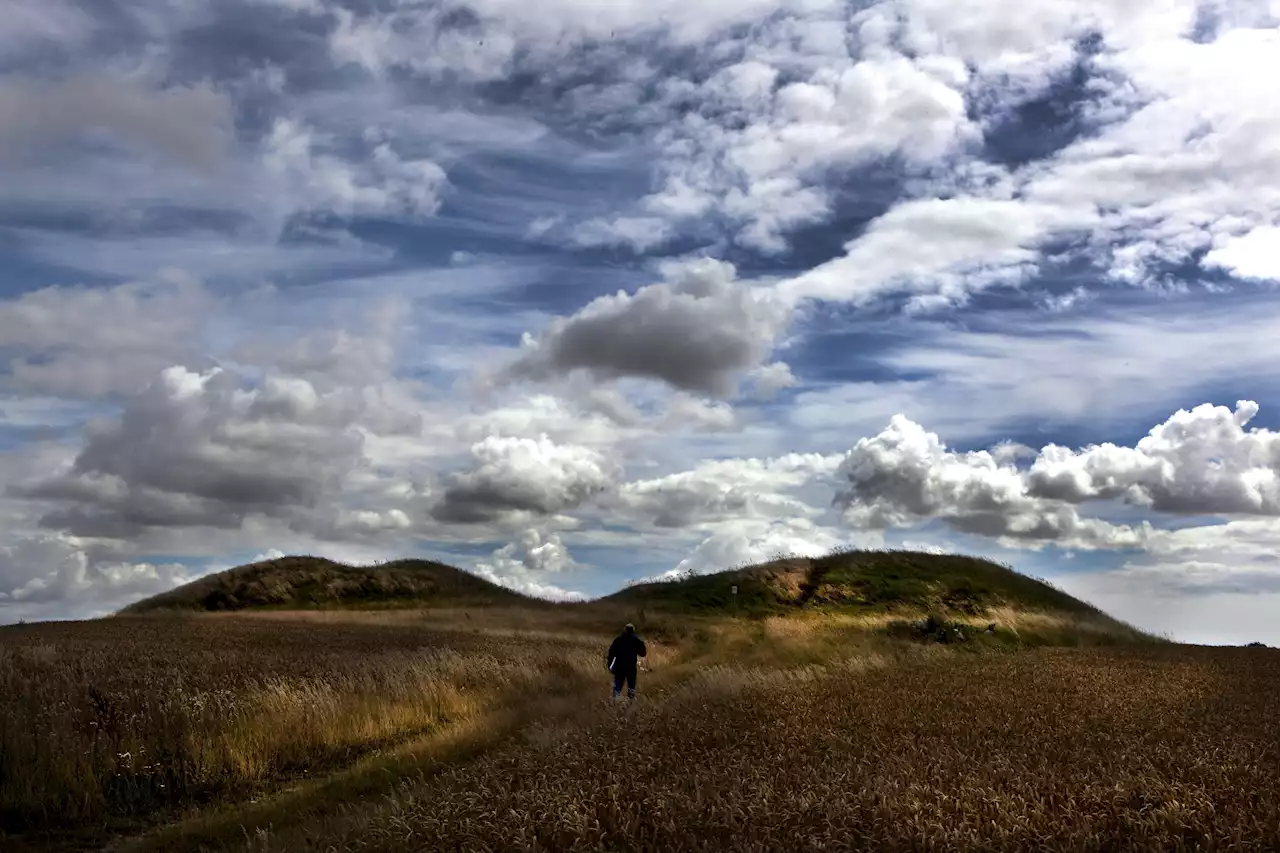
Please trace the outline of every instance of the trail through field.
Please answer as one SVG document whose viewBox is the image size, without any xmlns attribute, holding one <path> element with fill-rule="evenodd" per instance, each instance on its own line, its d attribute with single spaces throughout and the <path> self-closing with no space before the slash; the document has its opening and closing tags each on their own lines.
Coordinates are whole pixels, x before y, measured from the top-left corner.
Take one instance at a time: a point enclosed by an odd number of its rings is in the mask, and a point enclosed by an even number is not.
<svg viewBox="0 0 1280 853">
<path fill-rule="evenodd" d="M 250 851 L 619 850 L 1137 850 L 1280 850 L 1280 794 L 1273 782 L 1280 760 L 1280 662 L 1274 654 L 1176 648 L 1161 650 L 1047 650 L 1014 655 L 967 656 L 943 651 L 896 657 L 862 654 L 824 665 L 777 667 L 701 666 L 664 681 L 628 714 L 596 702 L 586 711 L 542 718 L 465 760 L 397 781 L 387 792 L 320 820 L 265 830 L 233 846 Z"/>
<path fill-rule="evenodd" d="M 230 804 L 145 834 L 116 841 L 105 849 L 112 853 L 236 849 L 310 849 L 311 844 L 349 824 L 352 814 L 369 804 L 397 798 L 406 784 L 424 784 L 436 776 L 454 773 L 491 754 L 566 737 L 568 733 L 599 724 L 623 726 L 658 707 L 699 669 L 696 661 L 683 659 L 676 651 L 650 641 L 651 657 L 664 661 L 644 672 L 636 700 L 610 699 L 611 677 L 601 666 L 597 676 L 582 672 L 524 696 L 510 696 L 510 704 L 367 758 L 324 777 L 295 784 L 255 802 Z"/>
<path fill-rule="evenodd" d="M 1156 644 L 1111 648 L 1004 648 L 998 645 L 952 646 L 890 639 L 866 619 L 833 616 L 676 622 L 647 636 L 652 670 L 641 674 L 637 701 L 609 700 L 612 684 L 602 658 L 615 622 L 584 610 L 577 624 L 555 614 L 453 615 L 279 615 L 41 628 L 0 649 L 0 742 L 7 748 L 0 769 L 14 814 L 39 817 L 37 806 L 88 791 L 84 821 L 28 850 L 82 849 L 111 830 L 110 853 L 354 851 L 931 850 L 1276 850 L 1280 836 L 1280 654 L 1268 649 L 1215 649 Z M 131 811 L 105 794 L 149 795 L 172 777 L 187 783 L 175 811 Z M 133 745 L 171 751 L 141 768 L 118 755 Z M 210 780 L 220 785 L 207 800 L 192 795 Z M 58 737 L 22 738 L 37 725 Z"/>
</svg>

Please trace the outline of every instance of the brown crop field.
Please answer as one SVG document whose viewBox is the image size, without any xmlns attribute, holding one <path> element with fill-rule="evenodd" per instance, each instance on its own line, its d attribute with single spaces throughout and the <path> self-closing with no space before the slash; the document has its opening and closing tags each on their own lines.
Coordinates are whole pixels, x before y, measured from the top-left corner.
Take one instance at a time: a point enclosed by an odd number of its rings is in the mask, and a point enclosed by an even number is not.
<svg viewBox="0 0 1280 853">
<path fill-rule="evenodd" d="M 708 668 L 631 714 L 604 713 L 571 727 L 546 728 L 481 758 L 396 787 L 382 801 L 334 821 L 276 834 L 264 832 L 245 847 L 257 851 L 604 850 L 976 850 L 1163 851 L 1280 849 L 1280 655 L 1270 651 L 1172 648 L 1134 650 L 1045 650 L 968 657 L 949 651 L 897 658 L 871 653 L 828 665 L 773 669 Z"/>
<path fill-rule="evenodd" d="M 415 613 L 383 615 L 353 613 L 134 618 L 12 627 L 0 631 L 0 842 L 31 844 L 55 828 L 57 844 L 69 843 L 66 829 L 80 828 L 82 843 L 195 806 L 253 795 L 282 782 L 342 766 L 363 755 L 477 716 L 490 708 L 531 695 L 571 691 L 597 670 L 597 637 L 563 629 L 553 632 L 515 622 L 488 631 L 468 614 L 430 627 Z"/>
<path fill-rule="evenodd" d="M 1280 850 L 1280 652 L 1266 649 L 1212 649 L 1150 643 L 1128 647 L 1037 648 L 923 643 L 883 636 L 880 622 L 829 617 L 720 620 L 651 617 L 645 624 L 653 671 L 641 676 L 641 698 L 631 707 L 607 702 L 600 656 L 621 614 L 572 607 L 566 610 L 325 612 L 119 619 L 0 630 L 0 847 L 22 850 L 111 848 L 118 851 L 753 850 Z"/>
</svg>

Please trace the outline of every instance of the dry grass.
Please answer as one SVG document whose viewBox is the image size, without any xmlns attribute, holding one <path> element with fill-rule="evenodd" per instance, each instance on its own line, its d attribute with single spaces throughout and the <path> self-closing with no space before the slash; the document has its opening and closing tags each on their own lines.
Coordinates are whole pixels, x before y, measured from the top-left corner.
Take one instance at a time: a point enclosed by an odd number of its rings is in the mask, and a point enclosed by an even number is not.
<svg viewBox="0 0 1280 853">
<path fill-rule="evenodd" d="M 1015 644 L 977 642 L 959 647 L 891 640 L 883 633 L 899 612 L 802 613 L 749 620 L 703 620 L 596 605 L 559 608 L 439 608 L 426 611 L 263 613 L 31 626 L 0 631 L 0 802 L 4 827 L 86 827 L 136 830 L 165 816 L 182 820 L 122 845 L 128 851 L 667 850 L 1280 850 L 1280 652 L 1142 643 L 1119 649 L 1115 623 L 1078 614 L 993 613 Z M 642 677 L 640 701 L 625 710 L 605 701 L 601 652 L 622 619 L 636 620 L 650 644 L 653 672 Z M 1064 637 L 1089 648 L 1037 649 L 1025 645 Z"/>
<path fill-rule="evenodd" d="M 1079 850 L 1274 850 L 1280 848 L 1280 793 L 1273 781 L 1280 755 L 1280 656 L 1266 651 L 1167 648 L 1042 650 L 966 657 L 941 648 L 920 648 L 907 656 L 868 652 L 823 666 L 709 667 L 631 715 L 603 713 L 578 726 L 554 728 L 425 779 L 407 780 L 380 802 L 331 821 L 290 832 L 259 834 L 243 847 L 257 851 L 604 850 Z"/>
<path fill-rule="evenodd" d="M 572 632 L 530 634 L 517 624 L 504 631 L 432 625 L 410 614 L 374 619 L 365 614 L 314 614 L 301 619 L 280 615 L 252 617 L 131 618 L 10 628 L 0 634 L 0 840 L 5 832 L 129 827 L 187 807 L 246 796 L 294 779 L 345 765 L 359 756 L 479 716 L 495 705 L 526 696 L 572 690 L 598 674 L 601 636 Z"/>
</svg>

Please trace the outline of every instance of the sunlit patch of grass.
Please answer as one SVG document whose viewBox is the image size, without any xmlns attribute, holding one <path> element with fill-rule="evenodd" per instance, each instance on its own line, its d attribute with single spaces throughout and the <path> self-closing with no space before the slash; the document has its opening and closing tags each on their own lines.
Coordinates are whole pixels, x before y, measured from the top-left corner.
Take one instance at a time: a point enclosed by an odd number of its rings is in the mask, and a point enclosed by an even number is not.
<svg viewBox="0 0 1280 853">
<path fill-rule="evenodd" d="M 408 617 L 383 623 L 362 617 L 349 620 L 329 618 L 136 618 L 25 627 L 6 631 L 0 651 L 0 822 L 7 831 L 117 825 L 202 803 L 250 795 L 286 781 L 348 764 L 358 757 L 485 713 L 491 707 L 537 694 L 600 669 L 600 635 L 469 632 L 431 627 Z"/>
</svg>

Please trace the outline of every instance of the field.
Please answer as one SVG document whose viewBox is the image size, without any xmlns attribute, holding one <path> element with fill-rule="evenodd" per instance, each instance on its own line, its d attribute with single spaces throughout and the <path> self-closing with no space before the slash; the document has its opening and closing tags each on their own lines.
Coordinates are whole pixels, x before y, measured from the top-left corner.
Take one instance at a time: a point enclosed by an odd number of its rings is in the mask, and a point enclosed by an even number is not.
<svg viewBox="0 0 1280 853">
<path fill-rule="evenodd" d="M 191 806 L 251 796 L 286 781 L 342 767 L 360 756 L 476 718 L 480 714 L 527 697 L 573 691 L 599 669 L 596 637 L 563 627 L 552 633 L 512 615 L 500 626 L 480 627 L 485 614 L 436 614 L 433 626 L 412 612 L 324 614 L 146 617 L 12 627 L 0 631 L 0 828 L 31 843 L 49 829 L 79 828 L 84 844 L 159 817 L 174 816 Z"/>
<path fill-rule="evenodd" d="M 623 718 L 605 715 L 570 730 L 548 729 L 469 764 L 401 785 L 383 801 L 325 827 L 323 849 L 377 851 L 457 849 L 634 850 L 1273 850 L 1280 847 L 1280 796 L 1274 781 L 1280 762 L 1278 664 L 1274 656 L 1242 651 L 1157 650 L 1052 650 L 957 660 L 953 652 L 901 660 L 871 654 L 829 666 L 771 670 L 707 669 L 660 701 Z M 305 832 L 263 836 L 253 850 L 308 849 Z"/>
<path fill-rule="evenodd" d="M 648 614 L 640 626 L 652 649 L 635 706 L 608 703 L 600 655 L 626 611 L 597 608 L 274 613 L 144 617 L 2 629 L 0 640 L 0 848 L 22 850 L 56 849 L 293 851 L 506 850 L 1280 850 L 1280 653 L 1266 649 L 1208 649 L 1151 643 L 1120 646 L 1059 616 L 1001 612 L 1004 629 L 1025 638 L 1074 636 L 1072 648 L 976 641 L 952 646 L 891 636 L 888 616 L 815 614 L 735 620 Z"/>
</svg>

